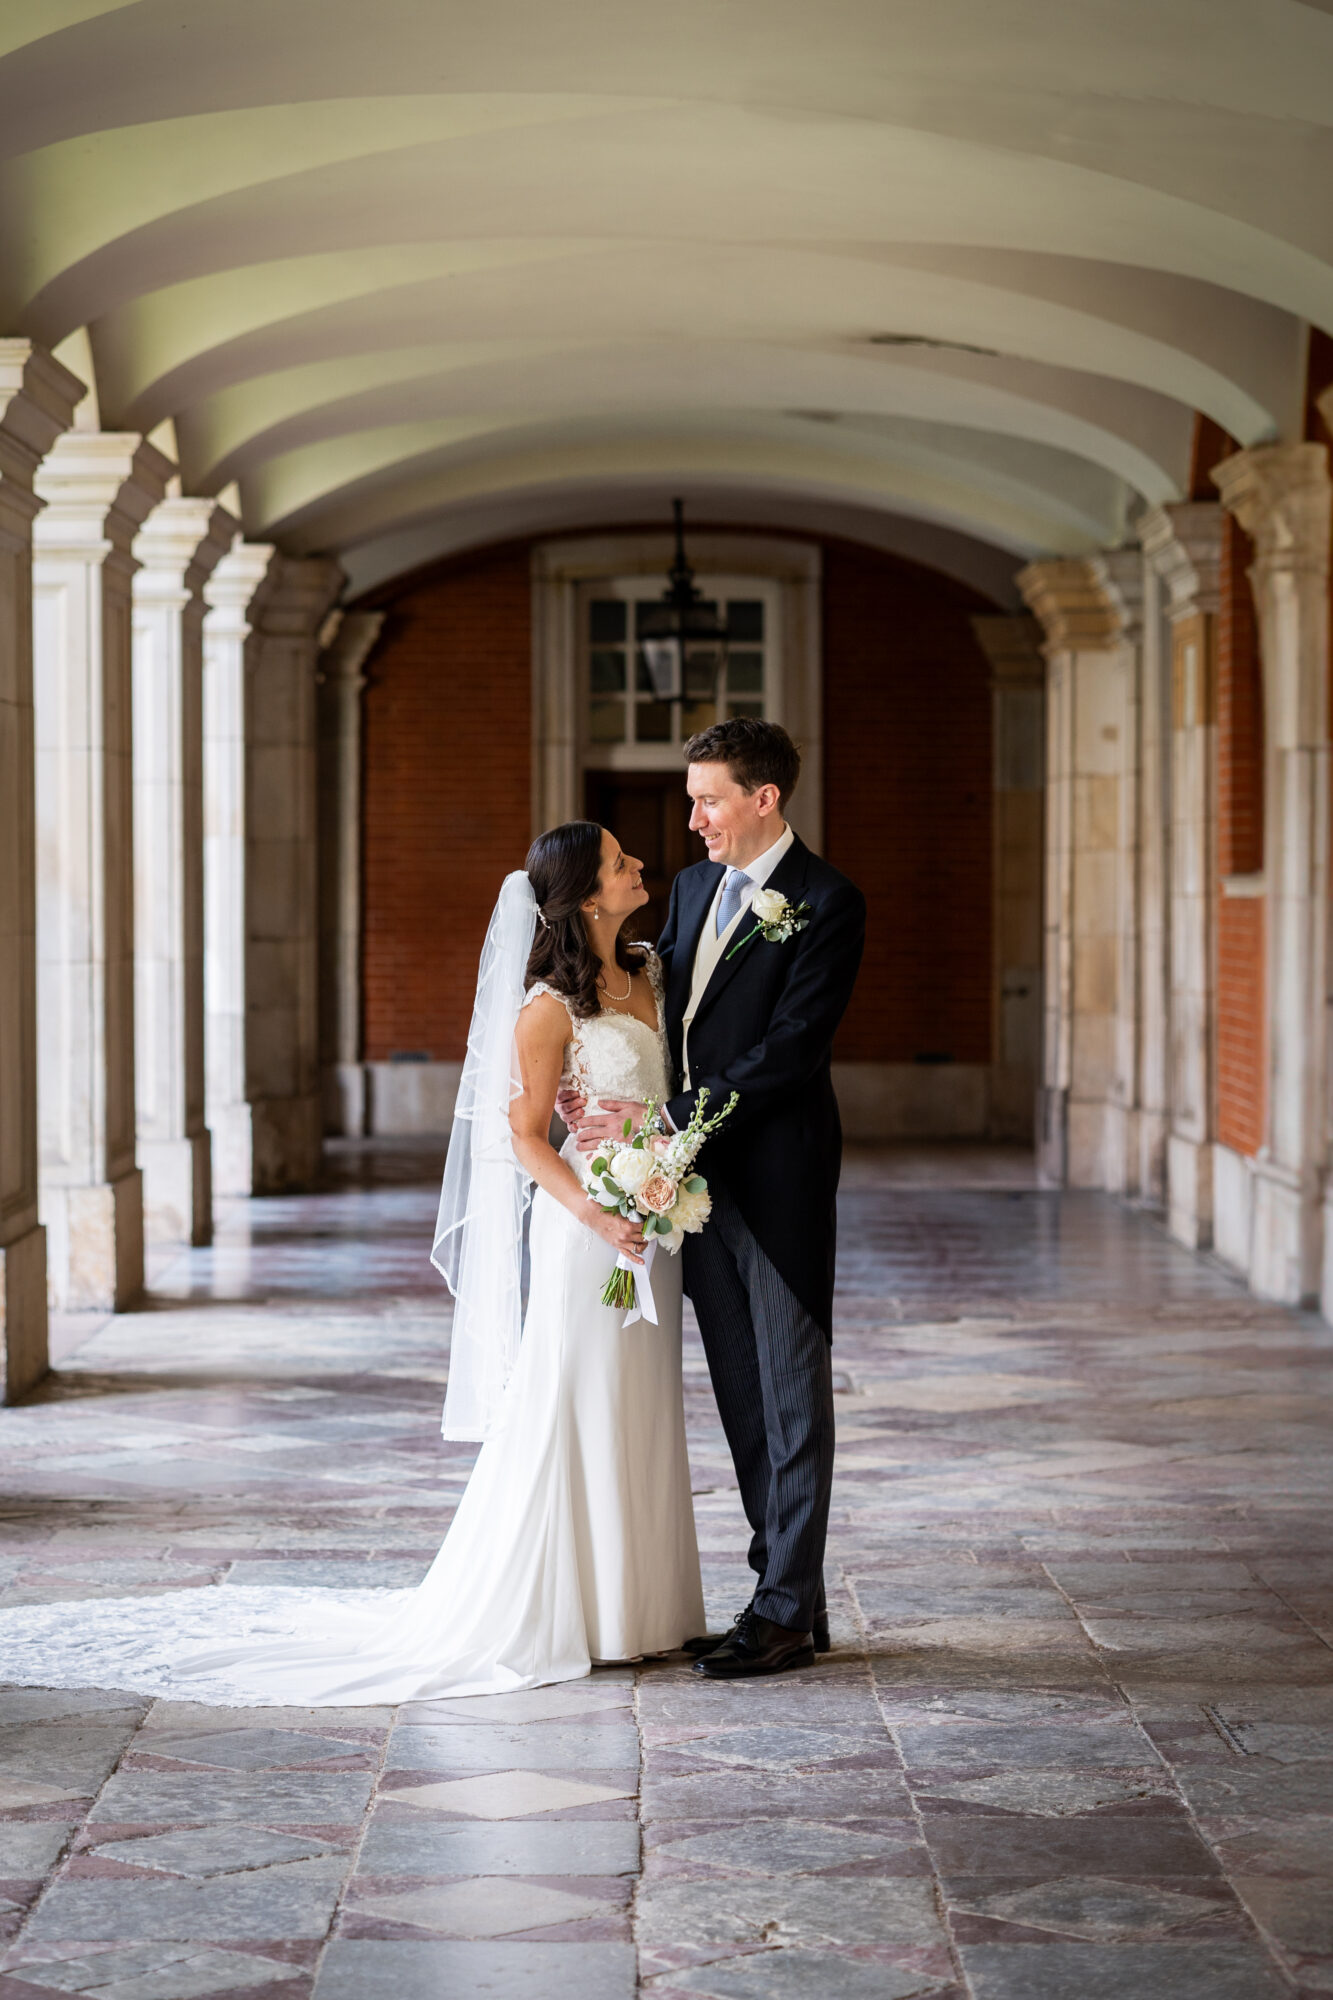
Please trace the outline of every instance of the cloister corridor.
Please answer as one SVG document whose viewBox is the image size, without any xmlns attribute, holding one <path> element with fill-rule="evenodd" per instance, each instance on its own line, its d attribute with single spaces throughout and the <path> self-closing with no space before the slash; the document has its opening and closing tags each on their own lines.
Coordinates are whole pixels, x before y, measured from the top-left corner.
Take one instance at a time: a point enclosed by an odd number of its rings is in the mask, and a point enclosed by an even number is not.
<svg viewBox="0 0 1333 2000">
<path fill-rule="evenodd" d="M 390 1710 L 217 1710 L 102 1693 L 0 1693 L 0 1918 L 7 1931 L 0 2000 L 75 1992 L 132 2000 L 442 2000 L 442 1996 L 884 2000 L 1268 2000 L 1333 1992 L 1329 1859 L 1333 1814 L 1333 1559 L 1313 1553 L 1328 1504 L 1333 1331 L 1318 1317 L 1259 1302 L 1223 1266 L 1171 1243 L 1160 1222 L 1099 1192 L 1040 1189 L 1017 1150 L 855 1148 L 844 1181 L 836 1374 L 839 1429 L 829 1580 L 835 1651 L 812 1672 L 728 1687 L 691 1682 L 680 1656 L 530 1694 Z M 415 1582 L 436 1548 L 468 1469 L 469 1450 L 439 1442 L 448 1299 L 426 1260 L 440 1156 L 410 1141 L 331 1141 L 316 1192 L 223 1204 L 212 1248 L 156 1251 L 141 1309 L 54 1323 L 55 1374 L 0 1419 L 7 1482 L 0 1564 L 4 1604 L 262 1581 L 394 1587 Z M 719 1618 L 745 1599 L 741 1516 L 697 1341 L 686 1348 L 691 1457 L 710 1611 Z"/>
</svg>

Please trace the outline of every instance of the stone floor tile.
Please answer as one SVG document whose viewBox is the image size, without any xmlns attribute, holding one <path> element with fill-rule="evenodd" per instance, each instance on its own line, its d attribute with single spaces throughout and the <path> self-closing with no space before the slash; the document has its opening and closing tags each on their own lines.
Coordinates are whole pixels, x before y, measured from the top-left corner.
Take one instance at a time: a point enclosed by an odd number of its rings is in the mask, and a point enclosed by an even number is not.
<svg viewBox="0 0 1333 2000">
<path fill-rule="evenodd" d="M 387 1761 L 389 1770 L 476 1772 L 509 1770 L 515 1767 L 593 1771 L 638 1770 L 639 1738 L 632 1720 L 581 1724 L 562 1719 L 540 1725 L 460 1724 L 440 1727 L 400 1726 L 393 1731 Z"/>
<path fill-rule="evenodd" d="M 369 1774 L 304 1772 L 228 1773 L 141 1770 L 117 1772 L 104 1787 L 90 1816 L 91 1821 L 156 1827 L 244 1820 L 279 1826 L 332 1826 L 358 1823 L 369 1799 L 373 1779 Z"/>
<path fill-rule="evenodd" d="M 1090 1878 L 1067 1877 L 1021 1889 L 1005 1889 L 956 1899 L 954 1911 L 993 1918 L 1078 1939 L 1136 1941 L 1165 1935 L 1203 1919 L 1229 1913 L 1232 1906 L 1212 1898 L 1145 1884 Z"/>
<path fill-rule="evenodd" d="M 1175 1799 L 1167 1773 L 1141 1777 L 1048 1770 L 1004 1771 L 978 1780 L 929 1777 L 916 1780 L 915 1798 L 924 1812 L 944 1801 L 993 1808 L 998 1811 L 1062 1818 L 1153 1797 Z"/>
<path fill-rule="evenodd" d="M 402 1877 L 453 1875 L 611 1876 L 636 1873 L 639 1865 L 639 1829 L 633 1822 L 568 1819 L 550 1821 L 512 1820 L 505 1822 L 452 1821 L 375 1812 L 360 1851 L 358 1869 L 364 1875 Z"/>
<path fill-rule="evenodd" d="M 739 1826 L 676 1838 L 654 1848 L 654 1858 L 678 1867 L 691 1865 L 749 1875 L 782 1876 L 848 1868 L 856 1864 L 885 1861 L 919 1839 L 916 1828 L 906 1821 L 897 1836 L 872 1830 L 797 1820 L 748 1821 Z"/>
<path fill-rule="evenodd" d="M 1045 1877 L 1068 1874 L 1157 1879 L 1165 1877 L 1202 1878 L 1218 1874 L 1216 1858 L 1183 1816 L 1175 1819 L 1097 1815 L 1077 1819 L 1025 1818 L 1015 1815 L 980 1818 L 932 1816 L 927 1837 L 935 1864 L 943 1878 Z"/>
<path fill-rule="evenodd" d="M 964 1769 L 977 1765 L 1001 1768 L 1088 1770 L 1159 1765 L 1151 1744 L 1129 1717 L 1119 1721 L 1090 1721 L 1066 1725 L 1049 1721 L 1036 1728 L 1021 1725 L 977 1726 L 954 1722 L 940 1727 L 901 1725 L 895 1733 L 908 1769 Z"/>
<path fill-rule="evenodd" d="M 365 1743 L 307 1732 L 251 1728 L 219 1733 L 183 1733 L 155 1730 L 141 1734 L 135 1746 L 137 1750 L 177 1762 L 245 1771 L 297 1768 L 367 1755 Z"/>
<path fill-rule="evenodd" d="M 34 1941 L 79 1940 L 213 1939 L 218 1941 L 323 1938 L 328 1928 L 346 1871 L 346 1859 L 336 1855 L 273 1865 L 240 1875 L 227 1875 L 207 1881 L 167 1879 L 57 1879 L 28 1924 L 25 1937 Z"/>
<path fill-rule="evenodd" d="M 700 1967 L 662 1975 L 644 1989 L 650 1994 L 660 1991 L 707 1996 L 707 2000 L 816 2000 L 912 2000 L 912 1996 L 939 1996 L 944 1982 L 932 1975 L 881 1961 L 816 1950 L 784 1948 L 751 1952 Z"/>
<path fill-rule="evenodd" d="M 407 1940 L 335 1940 L 324 1955 L 315 1989 L 315 2000 L 444 2000 L 444 1996 L 486 1995 L 486 2000 L 633 2000 L 636 1984 L 634 1947 L 615 1943 L 562 1944 Z"/>
<path fill-rule="evenodd" d="M 382 1795 L 396 1802 L 432 1811 L 491 1820 L 505 1820 L 635 1796 L 634 1782 L 619 1786 L 591 1784 L 538 1770 L 510 1770 L 441 1783 L 395 1789 Z"/>
<path fill-rule="evenodd" d="M 207 1996 L 260 1988 L 292 1979 L 293 1967 L 288 1963 L 253 1954 L 188 1945 L 153 1945 L 95 1951 L 77 1958 L 18 1962 L 5 1976 L 31 1990 L 97 1994 L 103 2000 L 207 2000 Z"/>
<path fill-rule="evenodd" d="M 40 1877 L 48 1873 L 77 1829 L 77 1821 L 43 1819 L 28 1821 L 0 1821 L 0 1879 Z"/>
<path fill-rule="evenodd" d="M 405 1892 L 360 1892 L 352 1909 L 456 1938 L 483 1939 L 548 1928 L 590 1917 L 615 1914 L 615 1907 L 597 1897 L 503 1876 L 439 1884 Z"/>
<path fill-rule="evenodd" d="M 808 1941 L 813 1944 L 934 1946 L 944 1941 L 932 1885 L 925 1879 L 843 1877 L 750 1879 L 725 1881 L 661 1878 L 644 1884 L 637 1902 L 637 1930 L 642 1943 L 699 1946 Z"/>
<path fill-rule="evenodd" d="M 471 1698 L 459 1698 L 405 1705 L 400 1712 L 400 1723 L 432 1726 L 458 1723 L 523 1724 L 579 1717 L 608 1710 L 633 1708 L 634 1689 L 632 1679 L 611 1679 L 599 1673 L 589 1679 L 508 1694 Z"/>
<path fill-rule="evenodd" d="M 1220 1943 L 1089 1944 L 1067 1943 L 963 1946 L 961 1957 L 976 2000 L 1230 2000 L 1290 2000 L 1290 1991 L 1259 1945 L 1228 1941 Z"/>
<path fill-rule="evenodd" d="M 101 1843 L 91 1850 L 97 1856 L 130 1866 L 203 1879 L 236 1872 L 264 1868 L 276 1862 L 308 1859 L 331 1851 L 328 1842 L 273 1831 L 267 1828 L 230 1823 L 216 1826 L 194 1828 Z"/>
</svg>

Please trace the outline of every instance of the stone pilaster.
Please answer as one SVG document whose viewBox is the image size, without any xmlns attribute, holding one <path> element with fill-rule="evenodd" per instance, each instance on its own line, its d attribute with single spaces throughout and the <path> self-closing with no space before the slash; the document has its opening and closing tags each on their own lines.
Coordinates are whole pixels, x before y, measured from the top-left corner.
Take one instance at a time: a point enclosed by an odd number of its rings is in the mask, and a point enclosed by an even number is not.
<svg viewBox="0 0 1333 2000">
<path fill-rule="evenodd" d="M 1331 489 L 1326 447 L 1311 443 L 1250 448 L 1222 462 L 1213 474 L 1224 503 L 1255 542 L 1252 577 L 1259 627 L 1265 710 L 1265 827 L 1267 1023 L 1268 1066 L 1265 1138 L 1254 1168 L 1250 1283 L 1260 1295 L 1294 1303 L 1323 1291 L 1326 1311 L 1333 1303 L 1333 1276 L 1325 1268 L 1324 1175 L 1327 1158 L 1327 938 L 1329 878 L 1328 725 L 1328 662 Z"/>
<path fill-rule="evenodd" d="M 1192 1249 L 1210 1246 L 1213 1235 L 1213 1154 L 1216 1087 L 1217 713 L 1217 632 L 1224 509 L 1216 503 L 1185 503 L 1152 511 L 1140 525 L 1144 550 L 1162 583 L 1170 662 L 1170 823 L 1169 1082 L 1170 1129 L 1167 1152 L 1168 1224 L 1172 1234 Z"/>
<path fill-rule="evenodd" d="M 39 1113 L 42 1209 L 48 1232 L 50 1296 L 66 1309 L 118 1308 L 137 1295 L 143 1284 L 143 1186 L 136 1161 L 135 1094 L 131 588 L 134 534 L 165 492 L 171 462 L 138 435 L 78 431 L 58 439 L 34 479 L 45 508 L 34 526 L 33 594 L 36 701 L 38 849 Z"/>
<path fill-rule="evenodd" d="M 226 1195 L 249 1195 L 254 1186 L 252 1126 L 246 1070 L 247 926 L 247 749 L 251 684 L 258 651 L 257 619 L 280 562 L 273 546 L 237 541 L 204 584 L 204 765 L 206 1121 L 211 1133 L 214 1192 Z"/>
<path fill-rule="evenodd" d="M 1129 600 L 1128 564 L 1113 574 L 1103 558 L 1054 560 L 1031 565 L 1017 578 L 1023 595 L 1044 629 L 1047 667 L 1046 740 L 1046 856 L 1044 900 L 1042 1077 L 1038 1095 L 1037 1165 L 1045 1180 L 1078 1186 L 1124 1187 L 1126 1176 L 1126 1102 L 1133 1085 L 1125 1073 L 1122 1022 L 1134 1005 L 1132 983 L 1126 992 L 1125 943 L 1132 892 L 1133 734 L 1136 724 L 1136 648 L 1130 635 L 1136 608 Z"/>
<path fill-rule="evenodd" d="M 39 1215 L 37 1072 L 36 824 L 31 575 L 33 521 L 41 504 L 33 488 L 37 467 L 71 419 L 85 385 L 26 339 L 0 340 L 0 1400 L 13 1402 L 45 1374 L 48 1366 L 47 1239 Z"/>
<path fill-rule="evenodd" d="M 996 1138 L 1029 1142 L 1033 1139 L 1041 1040 L 1041 985 L 1045 663 L 1040 650 L 1041 627 L 1029 617 L 977 617 L 971 623 L 992 669 L 993 741 L 992 872 L 992 1052 L 989 1129 Z"/>
<path fill-rule="evenodd" d="M 149 1240 L 208 1243 L 212 1234 L 211 1146 L 205 1119 L 204 1046 L 203 667 L 202 663 L 203 583 L 230 548 L 237 524 L 213 500 L 169 497 L 156 507 L 135 538 L 132 551 L 140 566 L 133 580 L 135 953 L 136 1080 L 138 1151 L 144 1189 L 145 1232 Z"/>
<path fill-rule="evenodd" d="M 336 628 L 320 656 L 317 685 L 319 823 L 320 997 L 320 1062 L 325 1132 L 356 1135 L 365 1129 L 365 1091 L 361 1039 L 361 784 L 363 667 L 383 625 L 382 611 L 339 613 Z"/>
<path fill-rule="evenodd" d="M 215 1185 L 223 1193 L 265 1192 L 306 1185 L 317 1171 L 321 1136 L 318 1057 L 318 959 L 315 677 L 319 632 L 342 578 L 336 564 L 322 560 L 289 560 L 266 547 L 238 544 L 205 586 L 206 773 L 205 784 L 206 844 L 211 871 L 207 908 L 209 1121 L 214 1135 Z"/>
</svg>

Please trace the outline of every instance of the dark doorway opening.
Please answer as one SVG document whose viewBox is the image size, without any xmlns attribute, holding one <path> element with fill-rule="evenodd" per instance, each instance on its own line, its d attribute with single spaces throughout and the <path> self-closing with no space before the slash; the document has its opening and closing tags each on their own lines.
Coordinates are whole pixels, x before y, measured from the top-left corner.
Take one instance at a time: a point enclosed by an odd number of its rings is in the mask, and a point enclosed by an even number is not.
<svg viewBox="0 0 1333 2000">
<path fill-rule="evenodd" d="M 612 831 L 625 851 L 643 861 L 643 881 L 651 899 L 631 920 L 626 934 L 654 942 L 665 924 L 672 879 L 681 869 L 707 857 L 702 840 L 688 830 L 689 804 L 682 771 L 678 772 L 587 771 L 585 778 L 585 814 Z"/>
</svg>

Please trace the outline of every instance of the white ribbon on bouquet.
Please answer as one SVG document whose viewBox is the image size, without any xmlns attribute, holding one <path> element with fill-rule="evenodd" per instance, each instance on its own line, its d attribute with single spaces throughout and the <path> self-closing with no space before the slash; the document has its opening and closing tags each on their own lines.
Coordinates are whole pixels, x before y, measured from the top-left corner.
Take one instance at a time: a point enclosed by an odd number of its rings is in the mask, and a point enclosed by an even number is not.
<svg viewBox="0 0 1333 2000">
<path fill-rule="evenodd" d="M 650 1274 L 657 1248 L 656 1238 L 650 1238 L 643 1244 L 643 1263 L 635 1266 L 623 1252 L 617 1259 L 617 1268 L 632 1272 L 635 1279 L 635 1303 L 628 1310 L 622 1324 L 622 1331 L 643 1318 L 656 1327 L 659 1321 L 651 1286 Z"/>
</svg>

